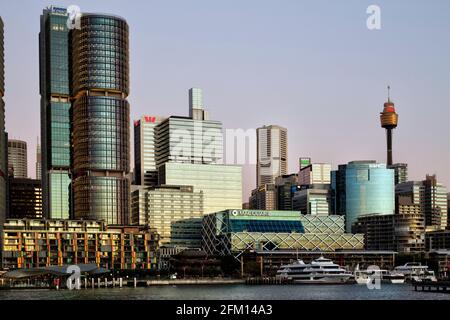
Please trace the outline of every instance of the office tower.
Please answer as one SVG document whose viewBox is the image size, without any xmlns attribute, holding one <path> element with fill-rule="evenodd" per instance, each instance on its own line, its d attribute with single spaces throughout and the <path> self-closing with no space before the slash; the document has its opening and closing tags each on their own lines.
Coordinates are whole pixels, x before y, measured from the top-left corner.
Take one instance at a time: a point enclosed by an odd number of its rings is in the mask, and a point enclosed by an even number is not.
<svg viewBox="0 0 450 320">
<path fill-rule="evenodd" d="M 199 88 L 190 88 L 189 91 L 189 117 L 194 120 L 208 120 L 208 116 L 206 111 L 204 110 L 203 99 L 203 94 L 201 89 Z"/>
<path fill-rule="evenodd" d="M 267 210 L 277 210 L 277 189 L 275 184 L 264 184 L 253 190 L 249 199 L 250 209 Z"/>
<path fill-rule="evenodd" d="M 156 156 L 157 138 L 156 131 L 157 125 L 161 123 L 165 118 L 153 116 L 143 116 L 141 119 L 134 121 L 134 163 L 135 161 L 134 170 L 134 184 L 139 185 L 154 186 L 158 184 L 158 173 L 156 163 Z"/>
<path fill-rule="evenodd" d="M 331 164 L 323 163 L 315 163 L 304 167 L 300 170 L 298 175 L 299 185 L 327 184 L 329 185 L 331 182 Z"/>
<path fill-rule="evenodd" d="M 35 177 L 42 180 L 43 205 L 44 217 L 54 219 L 68 219 L 70 215 L 71 182 L 70 173 L 70 110 L 71 106 L 70 99 L 70 90 L 69 71 L 70 67 L 69 56 L 69 31 L 66 24 L 68 17 L 66 9 L 52 6 L 42 11 L 39 38 L 40 76 L 41 113 L 41 137 L 42 159 L 41 177 Z"/>
<path fill-rule="evenodd" d="M 261 185 L 275 183 L 276 177 L 287 174 L 287 157 L 288 153 L 287 148 L 287 129 L 276 125 L 269 125 L 257 129 L 257 188 Z"/>
<path fill-rule="evenodd" d="M 17 178 L 28 178 L 27 169 L 27 145 L 25 141 L 10 139 L 8 141 L 8 172 L 9 176 Z"/>
<path fill-rule="evenodd" d="M 396 112 L 394 103 L 390 99 L 389 90 L 390 92 L 390 88 L 388 85 L 388 101 L 384 105 L 383 111 L 380 115 L 381 126 L 386 129 L 387 145 L 387 166 L 391 166 L 393 164 L 392 151 L 392 130 L 396 128 L 398 123 L 398 115 Z"/>
<path fill-rule="evenodd" d="M 447 225 L 448 227 L 446 228 L 450 229 L 450 193 L 448 193 L 447 198 L 447 221 L 448 221 Z"/>
<path fill-rule="evenodd" d="M 394 171 L 394 173 L 395 185 L 409 181 L 408 180 L 408 165 L 405 163 L 398 163 L 388 166 L 389 169 L 393 169 Z"/>
<path fill-rule="evenodd" d="M 127 176 L 130 164 L 129 104 L 126 98 L 129 93 L 129 47 L 127 22 L 121 17 L 100 14 L 82 13 L 80 20 L 80 28 L 76 28 L 71 31 L 71 94 L 73 98 L 72 109 L 72 162 L 74 218 L 104 220 L 107 224 L 128 225 L 130 212 L 130 182 Z"/>
<path fill-rule="evenodd" d="M 39 141 L 39 137 L 38 139 L 36 149 L 36 179 L 41 180 L 42 171 L 41 154 L 41 147 Z"/>
<path fill-rule="evenodd" d="M 435 175 L 431 176 L 427 175 L 425 180 L 421 181 L 410 181 L 397 185 L 395 189 L 396 195 L 401 196 L 406 196 L 411 198 L 413 203 L 419 205 L 421 210 L 425 217 L 425 225 L 428 231 L 435 230 L 444 230 L 447 225 L 447 214 L 448 209 L 447 204 L 447 189 L 445 186 L 438 182 Z"/>
<path fill-rule="evenodd" d="M 331 199 L 331 195 L 330 186 L 327 184 L 311 184 L 302 186 L 300 190 L 296 191 L 293 197 L 293 210 L 301 211 L 302 214 L 307 214 L 321 216 L 326 216 L 330 215 L 331 205 L 330 207 Z"/>
<path fill-rule="evenodd" d="M 9 178 L 9 195 L 8 199 L 9 207 L 9 211 L 8 218 L 20 219 L 27 218 L 43 218 L 42 203 L 42 196 L 41 181 L 37 179 L 19 178 Z"/>
<path fill-rule="evenodd" d="M 156 230 L 160 237 L 160 246 L 169 247 L 201 248 L 201 228 L 203 213 L 203 192 L 194 190 L 193 186 L 173 186 L 165 185 L 163 186 L 139 188 L 132 192 L 132 225 L 146 225 L 150 226 Z"/>
<path fill-rule="evenodd" d="M 203 192 L 204 200 L 204 214 L 220 211 L 226 208 L 241 208 L 242 204 L 242 167 L 229 165 L 205 164 L 195 164 L 185 163 L 167 162 L 159 167 L 159 183 L 162 185 L 188 185 L 193 186 L 194 190 Z"/>
<path fill-rule="evenodd" d="M 284 175 L 276 178 L 275 183 L 277 190 L 277 210 L 293 210 L 293 197 L 296 191 L 299 190 L 298 179 L 298 174 L 292 174 L 288 175 Z"/>
<path fill-rule="evenodd" d="M 376 161 L 354 161 L 344 165 L 339 165 L 337 171 L 332 171 L 332 179 L 331 183 L 333 202 L 332 213 L 346 216 L 346 230 L 350 233 L 352 225 L 359 216 L 371 214 L 393 214 L 395 210 L 394 185 L 394 173 L 392 169 L 387 169 L 385 164 L 377 164 Z"/>
</svg>

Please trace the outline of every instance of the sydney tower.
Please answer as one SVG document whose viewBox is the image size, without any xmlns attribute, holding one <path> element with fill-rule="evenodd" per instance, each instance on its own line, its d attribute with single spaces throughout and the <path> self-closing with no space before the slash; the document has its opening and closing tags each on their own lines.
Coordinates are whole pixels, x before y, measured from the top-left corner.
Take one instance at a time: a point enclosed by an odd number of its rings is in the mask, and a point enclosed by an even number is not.
<svg viewBox="0 0 450 320">
<path fill-rule="evenodd" d="M 398 115 L 395 111 L 394 103 L 390 101 L 390 96 L 389 94 L 390 88 L 388 85 L 388 101 L 384 104 L 384 108 L 382 113 L 380 114 L 381 126 L 386 129 L 387 143 L 387 166 L 391 166 L 393 164 L 392 153 L 392 129 L 396 128 L 398 123 Z"/>
</svg>

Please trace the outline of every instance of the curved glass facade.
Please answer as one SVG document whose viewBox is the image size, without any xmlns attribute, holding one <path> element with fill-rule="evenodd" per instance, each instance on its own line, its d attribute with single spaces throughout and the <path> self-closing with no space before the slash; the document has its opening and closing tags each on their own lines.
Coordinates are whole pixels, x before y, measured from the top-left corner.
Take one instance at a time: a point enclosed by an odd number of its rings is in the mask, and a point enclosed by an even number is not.
<svg viewBox="0 0 450 320">
<path fill-rule="evenodd" d="M 73 58 L 72 70 L 73 74 L 73 91 L 75 94 L 82 90 L 105 89 L 123 93 L 128 96 L 129 90 L 129 68 L 128 64 L 129 60 L 128 53 L 129 46 L 128 41 L 128 24 L 122 19 L 117 17 L 92 14 L 84 14 L 81 18 L 81 30 L 76 30 L 73 34 L 72 40 L 73 50 L 72 52 Z"/>
<path fill-rule="evenodd" d="M 74 158 L 73 165 L 75 173 L 85 170 L 94 170 L 129 171 L 129 106 L 127 100 L 112 97 L 100 96 L 83 96 L 76 100 L 73 106 L 73 139 L 74 143 L 73 150 Z"/>
<path fill-rule="evenodd" d="M 129 91 L 128 26 L 125 20 L 114 16 L 91 14 L 83 14 L 81 18 L 81 29 L 72 30 L 72 95 L 75 99 L 72 105 L 72 168 L 74 176 L 73 189 L 74 218 L 97 219 L 103 220 L 108 224 L 118 224 L 125 225 L 129 223 L 130 207 L 130 183 L 126 175 L 129 171 L 129 105 L 126 99 Z"/>
<path fill-rule="evenodd" d="M 370 161 L 366 162 L 361 161 L 357 162 L 350 162 L 349 164 L 339 167 L 340 174 L 345 176 L 345 190 L 339 190 L 337 197 L 344 197 L 345 205 L 346 229 L 350 233 L 352 224 L 356 221 L 359 216 L 371 214 L 394 214 L 395 210 L 394 170 L 387 169 L 385 164 L 380 164 Z M 335 174 L 332 178 L 335 179 Z M 336 186 L 336 183 L 331 184 Z"/>
<path fill-rule="evenodd" d="M 74 205 L 76 209 L 76 218 L 92 219 L 94 217 L 98 220 L 102 220 L 109 224 L 120 224 L 128 221 L 128 209 L 130 186 L 128 179 L 124 178 L 108 177 L 80 176 L 73 182 L 74 194 Z"/>
</svg>

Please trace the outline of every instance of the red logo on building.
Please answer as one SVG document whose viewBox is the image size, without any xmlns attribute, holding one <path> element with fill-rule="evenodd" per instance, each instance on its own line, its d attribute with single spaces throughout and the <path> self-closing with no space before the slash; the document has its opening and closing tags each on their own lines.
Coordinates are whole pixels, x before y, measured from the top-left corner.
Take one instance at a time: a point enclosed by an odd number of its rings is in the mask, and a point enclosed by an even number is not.
<svg viewBox="0 0 450 320">
<path fill-rule="evenodd" d="M 156 121 L 156 117 L 152 116 L 144 116 L 144 118 L 146 122 L 150 122 L 154 123 Z"/>
</svg>

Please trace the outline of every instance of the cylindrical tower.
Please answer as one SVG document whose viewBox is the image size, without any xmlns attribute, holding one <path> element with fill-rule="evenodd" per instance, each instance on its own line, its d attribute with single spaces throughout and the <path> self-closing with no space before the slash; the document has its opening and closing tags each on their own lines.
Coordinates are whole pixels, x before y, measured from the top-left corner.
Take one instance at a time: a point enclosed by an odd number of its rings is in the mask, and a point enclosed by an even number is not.
<svg viewBox="0 0 450 320">
<path fill-rule="evenodd" d="M 398 123 L 398 115 L 396 112 L 394 103 L 390 101 L 390 97 L 388 93 L 388 102 L 384 103 L 384 107 L 383 111 L 380 115 L 381 126 L 386 129 L 387 145 L 387 165 L 390 166 L 393 164 L 392 149 L 392 130 L 396 128 Z M 388 92 L 389 92 L 390 88 L 388 86 Z"/>
<path fill-rule="evenodd" d="M 107 223 L 124 225 L 128 224 L 130 205 L 130 183 L 126 175 L 129 171 L 129 105 L 126 99 L 129 92 L 129 58 L 128 25 L 124 19 L 116 16 L 97 14 L 82 14 L 79 29 L 74 29 L 71 34 L 72 54 L 72 67 L 71 71 L 72 81 L 72 161 L 74 218 L 101 219 Z"/>
</svg>

